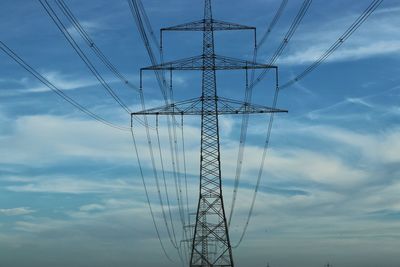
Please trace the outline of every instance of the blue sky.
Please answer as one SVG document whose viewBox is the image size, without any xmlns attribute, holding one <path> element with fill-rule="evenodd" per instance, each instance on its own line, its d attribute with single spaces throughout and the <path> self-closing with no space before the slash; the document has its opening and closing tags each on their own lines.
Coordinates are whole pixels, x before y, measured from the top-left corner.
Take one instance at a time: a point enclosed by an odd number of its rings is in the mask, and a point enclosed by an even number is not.
<svg viewBox="0 0 400 267">
<path fill-rule="evenodd" d="M 290 113 L 277 116 L 262 182 L 248 234 L 240 247 L 234 250 L 236 266 L 288 266 L 312 267 L 322 266 L 329 261 L 335 266 L 354 267 L 398 266 L 400 261 L 398 250 L 400 243 L 400 140 L 400 79 L 398 74 L 400 70 L 400 6 L 398 1 L 385 0 L 381 6 L 355 34 L 320 67 L 300 82 L 281 92 L 279 106 Z M 129 133 L 116 130 L 95 122 L 56 96 L 4 54 L 0 52 L 0 265 L 9 267 L 40 266 L 177 266 L 180 261 L 170 244 L 163 223 L 143 127 L 136 125 L 135 129 L 157 222 L 161 230 L 161 236 L 176 264 L 168 262 L 163 255 L 155 233 L 147 206 Z M 0 4 L 0 39 L 15 51 L 48 79 L 84 106 L 119 125 L 129 126 L 130 119 L 97 82 L 69 45 L 37 1 L 2 0 Z M 138 85 L 139 69 L 150 64 L 126 1 L 84 1 L 68 0 L 66 2 L 99 47 L 128 79 Z M 301 25 L 277 63 L 280 68 L 280 78 L 283 83 L 298 74 L 330 47 L 368 5 L 370 1 L 314 0 Z M 249 134 L 237 206 L 231 229 L 231 242 L 236 243 L 240 235 L 250 203 L 267 128 L 268 117 L 255 116 L 250 119 Z M 259 36 L 265 31 L 281 1 L 264 0 L 242 1 L 214 1 L 215 18 L 258 27 Z M 202 17 L 202 1 L 172 1 L 146 0 L 144 4 L 154 29 L 198 19 Z M 224 195 L 229 207 L 232 193 L 241 117 L 221 117 Z M 199 119 L 187 118 L 185 128 L 188 176 L 191 211 L 195 211 L 198 184 L 199 138 Z M 201 54 L 201 36 L 197 33 L 172 33 L 165 38 L 165 58 L 169 60 Z M 252 35 L 247 32 L 216 33 L 217 53 L 251 60 L 252 56 Z M 266 62 L 282 40 L 302 1 L 289 1 L 288 6 L 269 39 L 259 52 L 259 62 Z M 119 82 L 86 48 L 76 32 L 71 31 L 115 91 L 134 110 L 140 109 L 138 95 Z M 198 73 L 174 73 L 175 95 L 178 100 L 200 96 L 200 77 Z M 220 95 L 242 100 L 244 94 L 243 72 L 217 73 Z M 145 96 L 149 107 L 162 104 L 162 97 L 153 74 L 145 75 Z M 271 77 L 267 77 L 255 90 L 255 103 L 271 105 Z M 160 130 L 167 170 L 171 170 L 165 121 L 160 120 Z M 172 177 L 169 171 L 168 184 L 173 187 Z M 177 215 L 177 205 L 173 202 L 173 212 Z"/>
</svg>

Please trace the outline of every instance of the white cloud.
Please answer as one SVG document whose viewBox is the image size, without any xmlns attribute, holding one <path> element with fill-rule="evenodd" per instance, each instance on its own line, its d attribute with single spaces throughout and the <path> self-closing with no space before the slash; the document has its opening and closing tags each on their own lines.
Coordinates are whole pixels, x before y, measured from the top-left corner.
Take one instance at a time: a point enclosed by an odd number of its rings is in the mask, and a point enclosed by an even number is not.
<svg viewBox="0 0 400 267">
<path fill-rule="evenodd" d="M 92 21 L 84 20 L 80 20 L 79 22 L 80 24 L 87 33 L 91 36 L 92 36 L 96 33 L 101 30 L 104 30 L 109 28 L 108 26 L 103 24 L 98 21 Z M 67 29 L 74 38 L 76 40 L 82 41 L 81 38 L 80 34 L 77 32 L 73 26 L 71 26 L 67 28 Z"/>
<path fill-rule="evenodd" d="M 34 116 L 21 118 L 16 122 L 15 133 L 10 136 L 3 136 L 0 140 L 3 148 L 0 152 L 1 158 L 0 162 L 4 164 L 19 164 L 23 162 L 29 162 L 36 165 L 56 164 L 61 161 L 69 159 L 88 159 L 109 162 L 117 162 L 121 164 L 137 165 L 129 134 L 123 133 L 99 126 L 97 123 L 50 116 Z M 364 181 L 370 175 L 360 166 L 351 166 L 335 152 L 330 154 L 314 149 L 299 149 L 295 147 L 287 148 L 271 149 L 268 156 L 266 172 L 284 180 L 301 180 L 338 186 L 356 185 Z M 397 162 L 399 158 L 394 148 L 400 145 L 398 137 L 400 132 L 395 129 L 384 134 L 364 134 L 338 128 L 319 126 L 309 127 L 303 125 L 302 133 L 312 133 L 317 139 L 325 138 L 328 146 L 333 146 L 338 142 L 347 147 L 351 146 L 361 151 L 365 159 L 377 158 L 381 162 Z M 44 192 L 48 190 L 63 192 L 102 192 L 108 187 L 117 190 L 126 186 L 125 180 L 115 181 L 114 185 L 109 185 L 106 180 L 104 185 L 94 185 L 90 182 L 83 181 L 76 183 L 72 177 L 52 177 L 52 179 L 46 179 L 18 185 L 8 188 L 13 190 L 38 191 Z M 198 176 L 199 142 L 198 138 L 199 128 L 188 126 L 185 130 L 187 165 L 188 174 Z M 224 177 L 231 180 L 235 175 L 235 171 L 238 141 L 225 138 L 222 148 L 223 168 Z M 242 176 L 245 181 L 252 180 L 259 167 L 262 148 L 248 145 L 245 151 L 244 171 Z M 140 154 L 143 166 L 151 169 L 151 163 L 144 131 L 141 129 L 136 131 Z M 166 128 L 160 128 L 161 141 L 166 170 L 172 170 L 169 148 L 168 134 Z M 160 168 L 158 152 L 156 142 L 155 133 L 151 132 L 154 144 L 157 168 Z M 183 159 L 180 158 L 181 170 L 183 170 Z"/>
<path fill-rule="evenodd" d="M 327 126 L 315 126 L 304 130 L 318 138 L 327 138 L 331 142 L 340 142 L 343 146 L 350 147 L 361 152 L 364 159 L 368 160 L 368 164 L 375 163 L 375 165 L 396 163 L 400 163 L 400 156 L 398 152 L 400 148 L 400 128 L 395 128 L 383 131 L 383 130 L 377 133 L 370 133 L 358 132 Z"/>
<path fill-rule="evenodd" d="M 42 75 L 48 80 L 60 89 L 63 90 L 74 90 L 88 87 L 93 86 L 98 84 L 98 81 L 91 79 L 84 79 L 75 77 L 72 75 L 68 75 L 62 74 L 56 71 L 49 72 L 43 72 Z M 25 92 L 29 92 L 38 93 L 51 91 L 47 86 L 41 85 L 37 87 L 32 88 L 30 87 L 31 81 L 27 81 L 22 84 L 28 89 L 18 91 Z"/>
<path fill-rule="evenodd" d="M 387 163 L 396 163 L 399 159 L 397 153 L 399 130 L 393 127 L 384 132 L 367 134 L 347 129 L 313 123 L 314 126 L 290 121 L 280 129 L 281 137 L 294 139 L 298 135 L 306 135 L 324 142 L 327 150 L 323 151 L 313 146 L 300 149 L 297 145 L 273 147 L 269 152 L 263 182 L 249 232 L 249 239 L 258 240 L 260 231 L 272 238 L 278 232 L 282 237 L 317 238 L 341 235 L 351 238 L 386 234 L 397 227 L 386 221 L 381 224 L 375 222 L 376 218 L 369 218 L 361 223 L 358 218 L 370 212 L 387 209 L 398 211 L 397 185 L 392 183 L 384 184 L 388 177 L 379 177 Z M 135 158 L 132 152 L 129 135 L 100 126 L 96 123 L 56 116 L 30 116 L 18 118 L 12 135 L 1 137 L 0 144 L 6 149 L 1 158 L 2 163 L 16 164 L 26 161 L 37 166 L 55 164 L 68 159 L 94 159 L 101 162 L 135 165 Z M 46 218 L 18 221 L 15 225 L 15 230 L 41 236 L 58 236 L 66 232 L 107 241 L 107 236 L 98 236 L 87 229 L 92 226 L 104 234 L 117 232 L 122 235 L 134 224 L 144 239 L 154 235 L 145 201 L 134 203 L 124 200 L 111 199 L 96 203 L 92 201 L 67 212 L 69 218 L 65 220 Z M 86 193 L 109 194 L 130 193 L 137 200 L 144 197 L 141 182 L 119 177 L 113 179 L 91 179 L 94 177 L 67 177 L 54 175 L 31 178 L 14 176 L 9 179 L 14 185 L 7 185 L 6 189 L 17 192 L 88 194 Z M 185 127 L 189 173 L 197 178 L 190 179 L 190 202 L 194 203 L 197 196 L 199 137 L 199 128 L 195 126 Z M 256 171 L 258 170 L 262 148 L 250 144 L 246 149 L 242 184 L 254 184 Z M 236 162 L 237 142 L 226 135 L 223 146 L 223 174 L 225 180 L 233 179 Z M 240 189 L 237 205 L 237 219 L 232 226 L 232 236 L 237 240 L 240 227 L 247 213 L 253 189 L 244 187 Z M 143 163 L 146 168 L 151 167 L 143 127 L 136 131 Z M 149 189 L 158 224 L 162 224 L 161 209 L 157 199 L 157 191 L 153 178 L 148 176 Z M 361 153 L 360 162 L 349 162 L 337 149 L 348 149 Z M 168 133 L 164 125 L 160 130 L 165 160 L 169 161 Z M 283 189 L 303 191 L 304 194 L 283 194 L 267 191 L 275 185 Z M 345 101 L 365 106 L 375 104 L 362 98 L 358 99 L 353 98 Z M 224 187 L 225 203 L 230 203 L 232 187 Z M 228 132 L 234 132 L 237 126 L 234 121 L 227 121 Z M 116 228 L 108 220 L 125 222 Z M 381 231 L 373 231 L 377 225 L 382 225 Z M 303 226 L 313 224 L 313 230 Z M 376 188 L 370 184 L 383 184 Z M 329 231 L 336 224 L 336 230 Z M 155 133 L 151 131 L 154 142 Z M 167 239 L 165 231 L 162 238 Z M 391 185 L 396 189 L 390 190 Z"/>
<path fill-rule="evenodd" d="M 388 55 L 393 54 L 400 54 L 400 41 L 392 41 L 376 41 L 372 43 L 360 44 L 345 47 L 345 46 L 341 48 L 328 58 L 325 62 L 343 61 L 354 60 L 366 58 L 376 56 Z M 296 65 L 303 64 L 307 64 L 315 61 L 327 50 L 328 46 L 321 44 L 319 47 L 317 46 L 310 47 L 299 51 L 295 53 L 282 58 L 279 63 L 286 64 Z"/>
<path fill-rule="evenodd" d="M 4 209 L 0 209 L 0 216 L 18 216 L 31 214 L 37 211 L 31 209 L 27 207 L 20 207 L 18 208 Z"/>
<path fill-rule="evenodd" d="M 39 71 L 46 79 L 52 83 L 58 88 L 62 90 L 75 90 L 89 87 L 94 86 L 99 84 L 97 80 L 93 79 L 79 77 L 75 75 L 68 75 L 61 73 L 57 71 Z M 5 90 L 1 90 L 1 94 L 4 96 L 14 96 L 19 95 L 25 93 L 37 93 L 50 92 L 51 89 L 30 77 L 25 77 L 18 80 L 4 80 L 5 82 L 13 84 L 14 89 L 10 89 L 6 87 L 2 86 Z M 116 81 L 115 80 L 109 80 L 112 82 Z"/>
<path fill-rule="evenodd" d="M 59 162 L 62 158 L 85 157 L 91 156 L 94 158 L 108 159 L 114 161 L 121 159 L 132 160 L 132 151 L 129 137 L 128 133 L 116 131 L 111 128 L 105 127 L 98 123 L 93 121 L 86 121 L 53 116 L 31 116 L 27 117 L 21 117 L 15 121 L 13 134 L 0 137 L 0 141 L 2 148 L 0 152 L 1 157 L 0 162 L 6 164 L 20 164 L 24 162 L 30 162 L 33 164 L 47 164 L 53 162 Z"/>
<path fill-rule="evenodd" d="M 379 10 L 370 16 L 366 22 L 333 54 L 326 60 L 327 62 L 355 60 L 377 56 L 392 55 L 400 55 L 400 30 L 393 25 L 399 24 L 399 8 L 389 9 L 385 9 Z M 330 22 L 320 23 L 317 25 L 304 25 L 309 30 L 297 35 L 293 38 L 292 43 L 296 43 L 296 49 L 279 60 L 280 63 L 297 65 L 302 64 L 309 64 L 319 58 L 344 32 L 355 20 L 359 15 L 354 14 L 346 17 L 342 17 Z"/>
<path fill-rule="evenodd" d="M 382 119 L 378 116 L 391 116 L 389 115 L 397 116 L 399 107 L 397 102 L 399 86 L 395 86 L 385 90 L 381 90 L 376 93 L 362 96 L 352 97 L 347 97 L 340 101 L 316 110 L 308 111 L 304 116 L 311 120 L 315 120 L 317 119 L 326 121 L 330 119 L 356 121 L 367 119 Z"/>
<path fill-rule="evenodd" d="M 99 211 L 104 210 L 105 207 L 103 205 L 95 204 L 90 204 L 82 206 L 79 209 L 80 211 L 87 212 Z"/>
<path fill-rule="evenodd" d="M 24 183 L 20 183 L 16 185 L 11 185 L 6 187 L 7 190 L 14 192 L 23 192 L 46 193 L 56 193 L 79 194 L 110 193 L 114 192 L 131 191 L 135 191 L 135 187 L 127 181 L 119 179 L 111 180 L 89 180 L 68 178 L 46 177 L 39 177 L 35 179 L 32 179 L 28 182 Z"/>
<path fill-rule="evenodd" d="M 369 108 L 374 108 L 374 105 L 371 104 L 364 100 L 365 99 L 359 98 L 346 98 L 346 101 L 350 103 L 357 104 L 368 107 Z"/>
</svg>

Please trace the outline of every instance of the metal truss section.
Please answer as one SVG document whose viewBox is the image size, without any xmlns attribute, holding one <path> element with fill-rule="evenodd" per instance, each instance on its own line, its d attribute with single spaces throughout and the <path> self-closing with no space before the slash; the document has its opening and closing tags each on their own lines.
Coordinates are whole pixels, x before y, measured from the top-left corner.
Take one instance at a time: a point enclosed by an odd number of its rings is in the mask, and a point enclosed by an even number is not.
<svg viewBox="0 0 400 267">
<path fill-rule="evenodd" d="M 277 113 L 286 113 L 289 111 L 269 107 L 226 98 L 221 97 L 217 97 L 216 99 L 218 107 L 217 111 L 213 110 L 205 111 L 202 110 L 202 105 L 203 101 L 207 101 L 211 100 L 214 101 L 214 98 L 210 99 L 206 99 L 203 97 L 199 97 L 174 103 L 160 107 L 144 110 L 137 112 L 131 114 L 133 115 L 193 115 L 200 115 L 204 114 L 208 115 L 212 115 L 219 114 L 217 115 L 254 114 Z"/>
<path fill-rule="evenodd" d="M 191 242 L 190 267 L 234 267 L 232 252 L 227 221 L 225 212 L 222 188 L 221 158 L 220 151 L 219 120 L 220 115 L 276 113 L 287 112 L 283 110 L 227 98 L 219 97 L 217 91 L 217 82 L 216 75 L 218 70 L 246 70 L 246 88 L 248 88 L 248 69 L 274 69 L 276 74 L 276 85 L 278 89 L 278 66 L 263 64 L 250 61 L 223 56 L 215 54 L 214 31 L 233 30 L 254 30 L 254 42 L 256 47 L 256 28 L 217 20 L 213 20 L 211 0 L 204 0 L 204 19 L 171 27 L 161 29 L 160 51 L 163 51 L 163 31 L 198 31 L 203 33 L 203 48 L 202 55 L 187 58 L 142 68 L 140 72 L 141 84 L 143 71 L 150 70 L 154 71 L 165 70 L 170 72 L 171 86 L 172 84 L 172 73 L 176 70 L 186 71 L 190 70 L 202 72 L 202 87 L 201 97 L 191 99 L 173 103 L 160 107 L 148 109 L 133 113 L 132 115 L 197 115 L 201 116 L 200 180 L 199 196 L 194 227 L 190 226 L 193 238 L 184 242 Z"/>
<path fill-rule="evenodd" d="M 245 60 L 239 59 L 223 56 L 212 54 L 214 55 L 203 55 L 182 59 L 148 67 L 142 68 L 142 70 L 233 70 L 260 69 L 277 68 L 277 66 L 268 65 Z M 204 65 L 204 61 L 206 57 L 210 58 L 215 63 L 208 65 Z"/>
<path fill-rule="evenodd" d="M 212 15 L 211 0 L 205 0 L 204 15 L 203 42 L 202 73 L 202 95 L 201 134 L 200 177 L 200 192 L 197 211 L 190 263 L 190 267 L 210 267 L 225 266 L 233 267 L 232 249 L 230 242 L 222 192 L 220 148 L 217 93 L 216 74 L 217 65 L 221 64 L 215 55 L 214 42 L 214 30 L 212 26 Z"/>
<path fill-rule="evenodd" d="M 213 19 L 210 21 L 203 19 L 197 21 L 186 23 L 181 24 L 174 26 L 160 29 L 162 30 L 160 31 L 203 31 L 207 27 L 211 27 L 213 31 L 217 31 L 238 30 L 256 30 L 256 28 L 251 26 L 240 25 L 240 24 L 222 21 Z"/>
</svg>

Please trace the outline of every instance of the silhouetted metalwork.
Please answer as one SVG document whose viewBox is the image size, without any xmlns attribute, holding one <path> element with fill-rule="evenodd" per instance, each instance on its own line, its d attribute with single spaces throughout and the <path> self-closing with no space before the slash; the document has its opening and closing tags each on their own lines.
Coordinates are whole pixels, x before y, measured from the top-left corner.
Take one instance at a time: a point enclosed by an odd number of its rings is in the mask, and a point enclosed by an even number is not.
<svg viewBox="0 0 400 267">
<path fill-rule="evenodd" d="M 138 115 L 204 115 L 209 115 L 246 114 L 256 114 L 269 113 L 288 112 L 285 110 L 275 109 L 268 107 L 244 102 L 216 96 L 209 99 L 202 97 L 181 101 L 170 104 L 166 106 L 155 108 L 150 109 L 133 113 L 131 114 Z M 203 110 L 203 101 L 217 101 L 218 110 Z"/>
<path fill-rule="evenodd" d="M 177 70 L 183 71 L 188 70 L 195 70 L 202 71 L 202 93 L 200 97 L 173 103 L 157 108 L 148 109 L 133 113 L 131 115 L 201 115 L 200 187 L 200 191 L 191 249 L 190 267 L 211 267 L 234 266 L 228 228 L 225 211 L 222 190 L 219 128 L 219 115 L 230 114 L 254 114 L 287 112 L 287 111 L 221 97 L 217 95 L 216 70 L 246 70 L 246 83 L 248 87 L 248 69 L 273 69 L 278 77 L 278 67 L 239 59 L 216 55 L 214 48 L 214 31 L 231 30 L 251 30 L 255 32 L 255 28 L 232 23 L 214 20 L 212 14 L 211 0 L 205 0 L 204 13 L 204 19 L 171 27 L 161 29 L 161 33 L 168 31 L 203 31 L 203 51 L 202 55 L 146 67 L 141 69 L 140 87 L 143 87 L 142 71 L 170 70 L 172 80 L 172 71 Z M 162 49 L 162 37 L 160 43 Z"/>
</svg>

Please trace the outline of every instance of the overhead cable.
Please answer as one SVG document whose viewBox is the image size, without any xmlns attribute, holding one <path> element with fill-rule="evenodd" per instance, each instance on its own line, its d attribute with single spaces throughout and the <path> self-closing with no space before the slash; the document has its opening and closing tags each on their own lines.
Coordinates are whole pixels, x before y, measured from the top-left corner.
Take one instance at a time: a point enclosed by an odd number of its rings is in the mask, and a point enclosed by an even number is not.
<svg viewBox="0 0 400 267">
<path fill-rule="evenodd" d="M 47 0 L 38 0 L 55 24 L 78 55 L 83 61 L 90 71 L 96 78 L 109 94 L 128 114 L 132 113 L 128 106 L 123 102 L 110 86 L 104 79 L 94 66 L 86 55 L 70 34 L 65 26 Z"/>
<path fill-rule="evenodd" d="M 111 122 L 96 114 L 89 110 L 67 95 L 60 89 L 47 79 L 39 73 L 31 66 L 19 56 L 4 43 L 0 40 L 0 49 L 2 50 L 17 63 L 47 87 L 70 104 L 95 120 L 110 127 L 120 130 L 125 131 L 129 131 L 128 127 L 119 126 Z"/>
<path fill-rule="evenodd" d="M 177 148 L 176 150 L 176 130 L 175 123 L 172 123 L 173 131 L 171 129 L 171 123 L 170 118 L 171 117 L 167 116 L 168 133 L 170 146 L 171 157 L 174 177 L 177 194 L 178 206 L 183 230 L 185 223 L 185 218 L 183 210 L 182 199 L 182 194 L 180 179 L 180 175 L 178 158 L 176 155 Z M 139 1 L 135 0 L 128 0 L 129 6 L 138 28 L 140 35 L 153 65 L 157 65 L 158 63 L 149 41 L 148 37 L 144 28 L 143 20 L 141 15 L 142 11 L 139 7 L 140 6 Z M 168 86 L 162 72 L 158 71 L 155 71 L 155 75 L 165 101 L 167 105 L 170 101 L 168 90 L 167 91 Z"/>
<path fill-rule="evenodd" d="M 384 0 L 374 0 L 368 7 L 353 23 L 337 40 L 334 44 L 332 44 L 330 48 L 323 53 L 317 60 L 310 65 L 302 72 L 293 79 L 283 84 L 281 88 L 282 89 L 289 87 L 302 79 L 324 62 L 327 58 L 331 55 L 351 36 L 368 18 L 379 6 Z"/>
<path fill-rule="evenodd" d="M 244 148 L 247 136 L 247 132 L 249 116 L 245 114 L 242 118 L 242 122 L 240 140 L 236 171 L 234 183 L 234 187 L 231 205 L 231 209 L 229 215 L 228 224 L 230 226 L 233 215 L 235 208 L 236 202 L 240 179 L 241 172 L 243 160 Z M 281 55 L 291 39 L 307 12 L 313 0 L 304 0 L 297 14 L 285 36 L 283 40 L 278 48 L 272 56 L 269 61 L 268 65 L 274 65 L 276 61 Z M 264 78 L 267 73 L 270 69 L 268 68 L 261 73 L 256 80 L 251 79 L 251 83 L 248 83 L 247 72 L 246 73 L 246 85 L 245 102 L 247 103 L 251 102 L 252 97 L 253 87 Z M 286 4 L 282 3 L 278 11 L 278 13 L 283 11 L 283 9 Z"/>
<path fill-rule="evenodd" d="M 134 133 L 132 127 L 130 130 L 134 148 L 141 177 L 143 185 L 145 192 L 147 202 L 152 219 L 160 245 L 162 249 L 164 254 L 169 261 L 174 262 L 170 257 L 166 250 L 166 249 L 162 241 L 160 234 L 160 232 L 156 223 L 156 222 L 149 195 L 144 175 L 139 153 Z"/>
</svg>

